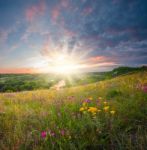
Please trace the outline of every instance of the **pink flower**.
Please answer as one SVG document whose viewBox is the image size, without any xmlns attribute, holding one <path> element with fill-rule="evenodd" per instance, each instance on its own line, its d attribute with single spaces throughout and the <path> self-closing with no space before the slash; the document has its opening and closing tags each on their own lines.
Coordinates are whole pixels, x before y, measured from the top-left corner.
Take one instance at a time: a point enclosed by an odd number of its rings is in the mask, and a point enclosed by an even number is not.
<svg viewBox="0 0 147 150">
<path fill-rule="evenodd" d="M 41 137 L 44 138 L 47 136 L 47 132 L 46 131 L 42 131 L 41 133 Z"/>
<path fill-rule="evenodd" d="M 63 130 L 60 131 L 60 132 L 63 137 L 65 135 L 65 131 Z"/>
<path fill-rule="evenodd" d="M 53 136 L 54 138 L 55 134 L 54 131 L 53 133 L 52 131 L 51 136 Z"/>
<path fill-rule="evenodd" d="M 145 92 L 147 92 L 147 85 L 145 84 L 146 85 L 142 85 L 142 90 Z"/>
<path fill-rule="evenodd" d="M 55 132 L 54 132 L 50 130 L 49 131 L 49 135 L 53 137 L 55 136 Z"/>
<path fill-rule="evenodd" d="M 143 92 L 147 93 L 147 83 L 143 84 L 138 84 L 136 88 L 143 91 Z"/>
</svg>

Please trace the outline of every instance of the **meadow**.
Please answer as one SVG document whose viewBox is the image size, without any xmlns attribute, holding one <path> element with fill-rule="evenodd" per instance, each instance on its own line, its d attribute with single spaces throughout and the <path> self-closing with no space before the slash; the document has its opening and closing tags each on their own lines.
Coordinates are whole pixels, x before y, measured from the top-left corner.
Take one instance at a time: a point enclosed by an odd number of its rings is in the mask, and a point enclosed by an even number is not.
<svg viewBox="0 0 147 150">
<path fill-rule="evenodd" d="M 61 89 L 57 91 L 52 89 L 48 90 L 47 89 L 41 90 L 19 92 L 7 93 L 0 93 L 0 149 L 3 150 L 104 150 L 102 149 L 111 150 L 145 150 L 147 141 L 147 71 L 139 71 L 134 73 L 118 77 L 84 85 Z"/>
</svg>

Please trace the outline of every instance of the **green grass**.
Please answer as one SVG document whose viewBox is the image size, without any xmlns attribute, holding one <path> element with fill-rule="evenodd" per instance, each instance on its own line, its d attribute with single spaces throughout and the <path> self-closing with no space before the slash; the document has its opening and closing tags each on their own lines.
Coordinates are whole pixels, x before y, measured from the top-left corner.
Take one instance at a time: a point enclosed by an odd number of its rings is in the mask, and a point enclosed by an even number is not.
<svg viewBox="0 0 147 150">
<path fill-rule="evenodd" d="M 63 89 L 59 91 L 51 90 L 41 90 L 29 92 L 11 93 L 0 94 L 0 149 L 3 150 L 11 149 L 16 150 L 18 149 L 23 150 L 44 150 L 48 149 L 70 150 L 96 150 L 100 149 L 133 150 L 142 150 L 146 149 L 147 137 L 147 93 L 142 90 L 137 88 L 138 85 L 144 85 L 147 81 L 147 72 L 140 72 L 105 81 L 86 85 Z M 101 111 L 93 115 L 86 108 L 94 107 Z M 89 103 L 84 106 L 83 101 L 86 99 L 92 99 Z M 43 137 L 41 135 L 43 131 L 48 134 Z M 112 110 L 116 111 L 114 115 L 109 112 Z M 103 109 L 109 105 L 109 109 L 106 111 Z M 85 107 L 84 111 L 80 111 L 80 107 Z"/>
</svg>

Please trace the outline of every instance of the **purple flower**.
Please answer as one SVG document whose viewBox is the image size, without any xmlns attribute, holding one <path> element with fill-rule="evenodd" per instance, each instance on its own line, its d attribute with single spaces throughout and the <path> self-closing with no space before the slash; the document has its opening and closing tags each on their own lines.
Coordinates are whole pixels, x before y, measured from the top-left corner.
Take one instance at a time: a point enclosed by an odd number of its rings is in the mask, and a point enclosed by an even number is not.
<svg viewBox="0 0 147 150">
<path fill-rule="evenodd" d="M 86 103 L 90 103 L 92 101 L 89 99 L 85 99 L 84 102 Z"/>
<path fill-rule="evenodd" d="M 42 131 L 41 133 L 41 137 L 44 138 L 47 136 L 47 132 L 46 131 Z"/>
</svg>

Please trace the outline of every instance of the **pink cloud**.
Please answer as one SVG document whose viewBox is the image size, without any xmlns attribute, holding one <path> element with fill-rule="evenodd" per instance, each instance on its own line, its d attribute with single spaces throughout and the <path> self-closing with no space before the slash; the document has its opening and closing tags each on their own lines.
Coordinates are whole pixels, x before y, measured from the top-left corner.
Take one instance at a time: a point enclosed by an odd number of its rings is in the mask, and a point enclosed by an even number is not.
<svg viewBox="0 0 147 150">
<path fill-rule="evenodd" d="M 97 56 L 94 56 L 87 59 L 87 63 L 89 67 L 96 67 L 103 66 L 101 67 L 111 66 L 118 65 L 116 58 L 112 57 L 104 56 L 99 56 L 101 55 Z"/>
<path fill-rule="evenodd" d="M 54 23 L 56 23 L 60 15 L 62 10 L 64 9 L 68 10 L 66 9 L 71 9 L 72 5 L 71 7 L 69 0 L 60 0 L 60 2 L 56 5 L 54 5 L 56 6 L 52 8 L 51 13 L 51 18 Z"/>
<path fill-rule="evenodd" d="M 90 57 L 89 60 L 91 62 L 100 62 L 108 60 L 108 58 L 104 56 L 97 56 L 93 57 Z"/>
<path fill-rule="evenodd" d="M 15 74 L 22 73 L 20 74 L 29 73 L 37 73 L 39 70 L 32 68 L 0 68 L 0 73 L 4 74 L 8 73 L 9 74 L 13 73 Z"/>
<path fill-rule="evenodd" d="M 32 22 L 39 14 L 39 16 L 44 14 L 46 7 L 44 0 L 40 0 L 39 4 L 34 5 L 30 7 L 26 10 L 26 17 L 27 21 Z"/>
<path fill-rule="evenodd" d="M 113 62 L 104 62 L 102 63 L 98 63 L 90 65 L 89 66 L 90 68 L 95 67 L 103 67 L 114 66 L 119 65 L 117 63 Z"/>
<path fill-rule="evenodd" d="M 56 22 L 58 18 L 60 15 L 60 9 L 62 9 L 58 6 L 57 6 L 53 8 L 51 12 L 51 17 L 53 22 Z"/>
</svg>

